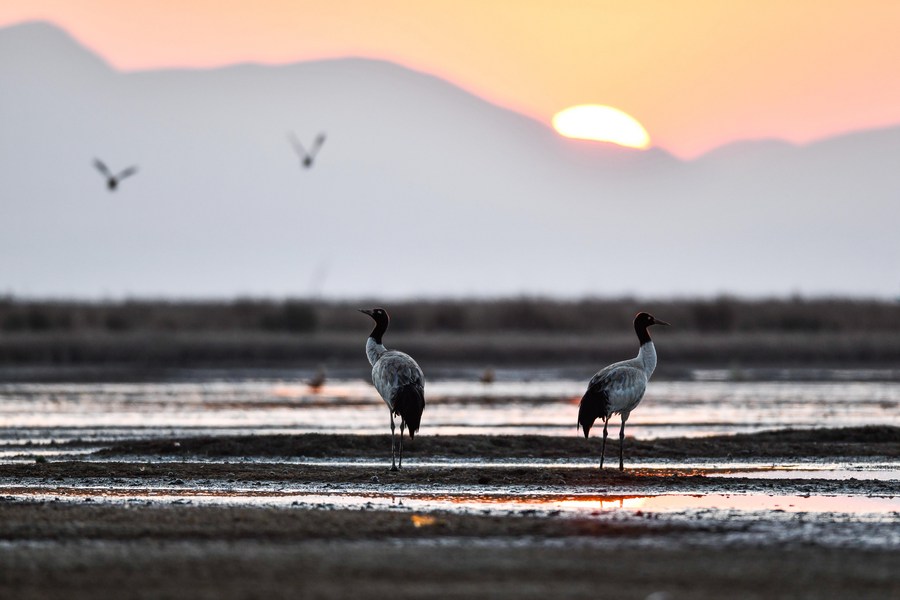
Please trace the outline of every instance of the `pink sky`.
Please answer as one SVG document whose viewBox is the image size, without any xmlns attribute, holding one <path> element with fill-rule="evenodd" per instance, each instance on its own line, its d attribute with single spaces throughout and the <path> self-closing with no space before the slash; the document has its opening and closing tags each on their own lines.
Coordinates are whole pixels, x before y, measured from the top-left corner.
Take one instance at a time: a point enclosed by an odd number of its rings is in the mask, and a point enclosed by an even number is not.
<svg viewBox="0 0 900 600">
<path fill-rule="evenodd" d="M 109 0 L 5 0 L 0 6 L 0 27 L 38 18 L 59 25 L 120 70 L 172 67 L 210 67 L 239 62 L 283 63 L 332 57 L 357 56 L 385 59 L 437 75 L 489 100 L 549 123 L 554 113 L 574 104 L 595 103 L 612 105 L 634 116 L 647 128 L 653 144 L 688 159 L 733 140 L 775 138 L 801 143 L 851 131 L 900 124 L 900 3 L 887 0 L 829 1 L 795 0 L 791 2 L 729 0 L 665 1 L 433 1 L 363 0 L 324 2 L 269 0 L 250 2 L 201 0 L 113 2 Z"/>
</svg>

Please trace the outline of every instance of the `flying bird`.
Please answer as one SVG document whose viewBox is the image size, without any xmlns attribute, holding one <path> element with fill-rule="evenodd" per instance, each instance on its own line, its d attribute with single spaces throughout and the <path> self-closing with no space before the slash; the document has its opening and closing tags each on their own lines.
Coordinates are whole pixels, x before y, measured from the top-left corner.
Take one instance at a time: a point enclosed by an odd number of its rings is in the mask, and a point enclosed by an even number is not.
<svg viewBox="0 0 900 600">
<path fill-rule="evenodd" d="M 315 157 L 321 148 L 325 141 L 326 137 L 324 133 L 320 133 L 315 139 L 308 152 L 294 133 L 290 132 L 288 135 L 289 140 L 295 151 L 301 159 L 301 163 L 304 168 L 310 168 L 313 164 Z"/>
<path fill-rule="evenodd" d="M 392 460 L 391 472 L 402 468 L 402 443 L 404 427 L 408 427 L 411 441 L 419 428 L 425 403 L 424 390 L 424 375 L 418 364 L 408 355 L 399 351 L 386 349 L 382 342 L 382 338 L 388 327 L 390 320 L 388 313 L 381 307 L 371 309 L 359 309 L 359 311 L 370 316 L 375 322 L 375 326 L 366 342 L 366 353 L 372 368 L 372 379 L 375 387 L 389 408 L 391 424 Z M 395 461 L 395 418 L 400 415 L 399 466 Z"/>
<path fill-rule="evenodd" d="M 107 186 L 110 191 L 115 191 L 117 188 L 121 180 L 134 174 L 137 172 L 137 166 L 132 166 L 125 169 L 119 173 L 114 175 L 101 160 L 95 158 L 93 163 L 95 167 L 107 180 Z"/>
<path fill-rule="evenodd" d="M 619 458 L 619 469 L 624 470 L 623 457 L 624 435 L 625 424 L 631 413 L 639 404 L 644 394 L 649 380 L 657 364 L 657 356 L 655 347 L 648 332 L 649 327 L 655 325 L 670 325 L 645 312 L 641 312 L 634 318 L 634 328 L 640 343 L 640 348 L 637 357 L 609 365 L 596 373 L 589 383 L 588 388 L 581 400 L 579 410 L 577 425 L 583 428 L 585 439 L 598 416 L 604 423 L 600 468 L 603 468 L 608 422 L 613 414 L 620 413 L 621 419 Z"/>
</svg>

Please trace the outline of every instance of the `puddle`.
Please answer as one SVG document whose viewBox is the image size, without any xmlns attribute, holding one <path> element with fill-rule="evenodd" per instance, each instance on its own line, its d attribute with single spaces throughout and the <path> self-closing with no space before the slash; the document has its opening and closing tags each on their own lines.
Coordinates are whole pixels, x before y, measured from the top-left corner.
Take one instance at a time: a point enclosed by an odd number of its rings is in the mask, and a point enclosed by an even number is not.
<svg viewBox="0 0 900 600">
<path fill-rule="evenodd" d="M 86 448 L 72 448 L 62 449 L 50 446 L 6 446 L 0 445 L 0 463 L 29 462 L 34 462 L 35 457 L 42 457 L 46 459 L 66 460 L 74 458 L 81 460 L 87 459 L 91 453 L 96 452 L 100 447 Z"/>
<path fill-rule="evenodd" d="M 209 505 L 246 505 L 276 507 L 301 506 L 305 507 L 358 509 L 373 508 L 399 508 L 425 511 L 440 510 L 476 513 L 599 515 L 616 511 L 630 513 L 694 513 L 700 511 L 735 511 L 749 514 L 767 512 L 844 514 L 860 519 L 870 516 L 881 518 L 887 516 L 900 517 L 900 498 L 846 495 L 690 494 L 629 495 L 612 496 L 553 493 L 467 493 L 455 491 L 428 492 L 394 491 L 388 492 L 362 488 L 334 490 L 313 489 L 309 486 L 274 486 L 197 489 L 174 486 L 134 487 L 126 486 L 77 486 L 16 485 L 0 487 L 0 496 L 8 500 L 26 500 L 84 502 L 143 502 Z"/>
<path fill-rule="evenodd" d="M 782 464 L 742 461 L 725 462 L 706 459 L 689 461 L 629 461 L 629 470 L 678 472 L 685 476 L 698 474 L 715 478 L 736 477 L 769 480 L 823 480 L 900 481 L 900 461 L 812 461 Z M 330 467 L 378 467 L 386 464 L 385 458 L 333 459 L 310 459 L 303 457 L 219 457 L 150 455 L 98 456 L 93 454 L 101 447 L 64 448 L 47 445 L 0 444 L 0 464 L 33 463 L 38 458 L 49 461 L 78 460 L 82 462 L 98 463 L 111 462 L 194 464 L 290 464 Z M 557 459 L 488 459 L 452 457 L 410 461 L 409 467 L 421 469 L 435 468 L 486 469 L 518 468 L 541 469 L 597 468 L 597 457 Z"/>
<path fill-rule="evenodd" d="M 763 468 L 730 468 L 725 471 L 712 471 L 704 474 L 710 477 L 743 477 L 755 479 L 764 479 L 779 480 L 783 479 L 848 481 L 859 480 L 900 481 L 900 468 L 893 465 L 868 465 L 850 464 L 848 465 L 825 465 L 812 468 L 808 466 L 782 466 Z"/>
</svg>

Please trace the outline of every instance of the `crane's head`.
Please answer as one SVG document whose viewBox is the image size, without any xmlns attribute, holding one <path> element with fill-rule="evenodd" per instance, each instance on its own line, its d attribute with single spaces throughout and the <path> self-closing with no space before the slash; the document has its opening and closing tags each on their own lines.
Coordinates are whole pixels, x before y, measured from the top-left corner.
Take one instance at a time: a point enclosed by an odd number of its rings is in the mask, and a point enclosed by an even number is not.
<svg viewBox="0 0 900 600">
<path fill-rule="evenodd" d="M 370 336 L 378 343 L 382 343 L 382 337 L 386 330 L 390 321 L 387 311 L 382 308 L 374 308 L 372 309 L 358 309 L 359 311 L 372 317 L 376 324 Z"/>
<path fill-rule="evenodd" d="M 385 321 L 389 322 L 389 317 L 385 309 L 381 308 L 373 308 L 371 309 L 358 309 L 359 312 L 366 314 L 373 318 L 377 322 Z"/>
<path fill-rule="evenodd" d="M 637 330 L 638 328 L 645 329 L 653 325 L 657 325 L 670 326 L 670 323 L 657 319 L 648 313 L 644 312 L 640 312 L 634 319 L 634 325 Z"/>
<path fill-rule="evenodd" d="M 634 319 L 634 328 L 640 343 L 642 346 L 646 343 L 650 342 L 651 338 L 648 332 L 648 327 L 655 325 L 660 325 L 669 326 L 669 323 L 657 319 L 648 313 L 644 312 L 639 312 Z"/>
</svg>

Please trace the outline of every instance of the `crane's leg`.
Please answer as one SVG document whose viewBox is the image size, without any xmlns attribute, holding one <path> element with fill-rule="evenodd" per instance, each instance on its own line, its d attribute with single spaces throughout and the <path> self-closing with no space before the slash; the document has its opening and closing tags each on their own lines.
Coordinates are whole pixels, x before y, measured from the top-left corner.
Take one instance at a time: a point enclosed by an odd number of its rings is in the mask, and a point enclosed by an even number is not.
<svg viewBox="0 0 900 600">
<path fill-rule="evenodd" d="M 624 434 L 625 424 L 628 417 L 628 413 L 622 413 L 622 419 L 620 431 L 619 435 L 620 443 L 619 454 L 620 462 L 619 466 L 620 472 L 624 470 L 623 456 L 624 452 Z"/>
<path fill-rule="evenodd" d="M 396 465 L 395 458 L 395 426 L 394 417 L 393 413 L 390 413 L 391 421 L 391 434 L 392 456 L 392 464 L 391 471 L 397 471 L 398 469 Z"/>
<path fill-rule="evenodd" d="M 602 470 L 604 461 L 605 453 L 605 447 L 608 435 L 608 424 L 609 416 L 604 416 L 604 422 L 603 437 L 601 449 L 601 458 L 600 467 Z"/>
<path fill-rule="evenodd" d="M 401 418 L 400 431 L 401 431 L 399 439 L 399 468 L 403 469 L 402 468 L 402 451 L 403 437 L 405 425 L 405 420 Z"/>
</svg>

